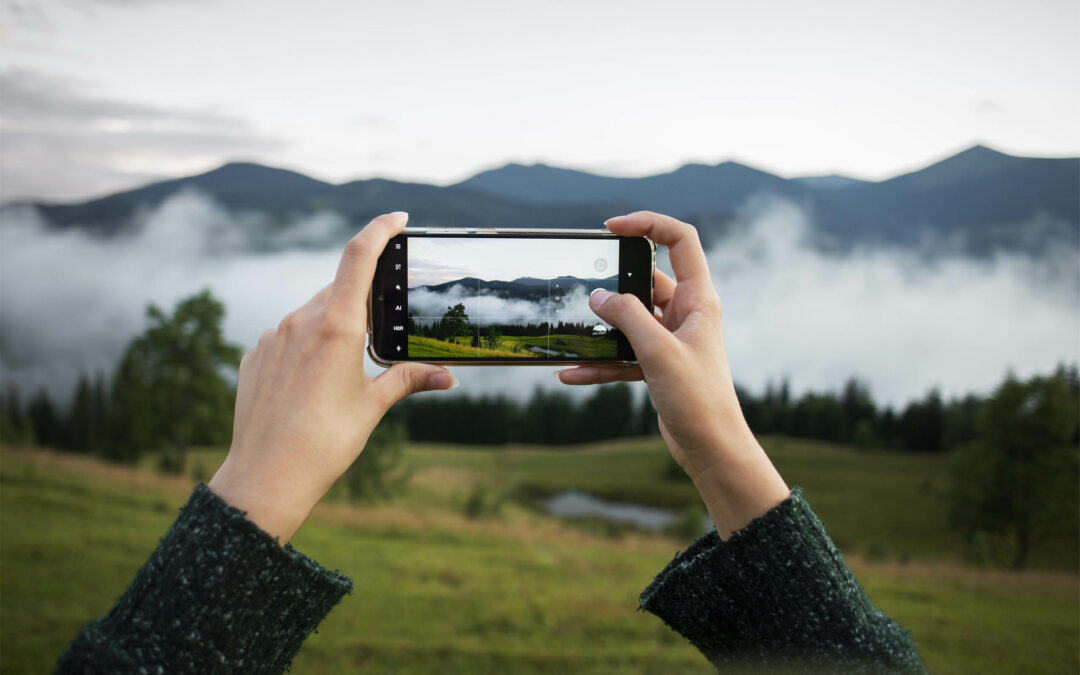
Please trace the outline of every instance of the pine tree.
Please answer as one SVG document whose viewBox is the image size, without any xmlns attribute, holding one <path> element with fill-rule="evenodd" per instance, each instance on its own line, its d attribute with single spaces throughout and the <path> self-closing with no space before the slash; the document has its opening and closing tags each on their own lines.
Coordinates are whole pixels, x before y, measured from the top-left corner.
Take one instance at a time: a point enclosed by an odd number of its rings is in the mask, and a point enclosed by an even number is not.
<svg viewBox="0 0 1080 675">
<path fill-rule="evenodd" d="M 80 376 L 68 417 L 68 435 L 70 449 L 82 452 L 89 452 L 96 449 L 98 431 L 96 427 L 96 416 L 94 408 L 93 390 L 89 379 L 85 373 Z"/>
<path fill-rule="evenodd" d="M 650 395 L 647 389 L 643 389 L 642 400 L 639 415 L 639 435 L 648 436 L 659 434 L 658 415 Z"/>
<path fill-rule="evenodd" d="M 22 405 L 18 388 L 13 384 L 9 384 L 7 390 L 1 394 L 0 409 L 0 443 L 7 445 L 32 445 L 34 441 L 33 429 Z"/>
<path fill-rule="evenodd" d="M 51 398 L 43 387 L 28 404 L 27 417 L 38 445 L 48 447 L 60 447 L 65 445 L 64 425 Z"/>
</svg>

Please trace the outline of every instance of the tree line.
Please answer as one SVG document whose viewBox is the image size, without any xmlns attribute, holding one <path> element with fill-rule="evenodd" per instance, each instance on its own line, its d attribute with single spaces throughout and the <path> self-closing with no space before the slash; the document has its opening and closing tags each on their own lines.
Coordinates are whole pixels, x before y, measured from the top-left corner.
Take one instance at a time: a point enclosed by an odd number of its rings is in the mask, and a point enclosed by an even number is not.
<svg viewBox="0 0 1080 675">
<path fill-rule="evenodd" d="M 636 401 L 632 389 L 625 382 L 597 388 L 583 401 L 576 401 L 566 393 L 536 389 L 527 401 L 522 402 L 504 395 L 454 396 L 423 395 L 411 397 L 393 407 L 387 417 L 405 424 L 410 440 L 470 444 L 497 444 L 518 443 L 565 445 L 653 434 L 658 432 L 655 408 L 647 394 Z"/>
<path fill-rule="evenodd" d="M 646 391 L 636 398 L 628 384 L 620 383 L 597 388 L 591 395 L 577 402 L 570 394 L 537 388 L 525 401 L 503 395 L 455 396 L 426 395 L 403 401 L 390 414 L 406 424 L 410 438 L 421 441 L 472 444 L 523 443 L 561 445 L 658 433 L 656 412 Z M 876 404 L 866 385 L 852 378 L 839 391 L 809 392 L 794 397 L 787 382 L 768 386 L 760 396 L 737 386 L 738 397 L 749 426 L 757 434 L 777 434 L 825 441 L 845 445 L 925 452 L 944 452 L 972 442 L 980 435 L 980 417 L 988 398 L 971 395 L 945 400 L 936 389 L 898 409 Z M 1056 374 L 1075 393 L 1080 381 L 1076 367 L 1059 368 Z"/>
<path fill-rule="evenodd" d="M 946 401 L 937 389 L 932 389 L 924 396 L 896 409 L 875 403 L 868 386 L 853 377 L 838 391 L 810 392 L 794 397 L 786 380 L 777 385 L 771 383 L 759 397 L 737 386 L 738 397 L 749 425 L 757 434 L 778 434 L 826 441 L 839 444 L 915 451 L 942 452 L 971 441 L 977 436 L 978 412 L 985 399 L 971 394 Z"/>
</svg>

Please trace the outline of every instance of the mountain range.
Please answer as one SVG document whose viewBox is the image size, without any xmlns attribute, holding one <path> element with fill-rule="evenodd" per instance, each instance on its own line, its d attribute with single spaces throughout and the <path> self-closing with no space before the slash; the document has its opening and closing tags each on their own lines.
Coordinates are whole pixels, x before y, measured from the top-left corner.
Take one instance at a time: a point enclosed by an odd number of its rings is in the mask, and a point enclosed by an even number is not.
<svg viewBox="0 0 1080 675">
<path fill-rule="evenodd" d="M 188 190 L 203 194 L 230 211 L 261 214 L 268 228 L 284 227 L 301 215 L 330 210 L 343 215 L 346 226 L 326 244 L 336 243 L 376 214 L 406 209 L 414 226 L 597 227 L 608 217 L 642 208 L 662 212 L 696 223 L 705 241 L 715 241 L 748 221 L 747 207 L 754 199 L 777 198 L 793 203 L 808 212 L 818 241 L 831 246 L 943 244 L 980 255 L 999 250 L 1017 250 L 1036 254 L 1064 246 L 1080 250 L 1080 159 L 1016 157 L 978 145 L 924 168 L 876 183 L 841 176 L 785 178 L 738 163 L 689 164 L 669 173 L 637 178 L 610 177 L 543 165 L 512 164 L 478 174 L 455 185 L 441 186 L 376 179 L 331 184 L 291 171 L 249 163 L 231 163 L 203 174 L 150 184 L 144 187 L 77 204 L 32 204 L 52 228 L 84 228 L 100 236 L 119 236 L 136 227 L 136 215 L 157 206 L 170 197 Z"/>
</svg>

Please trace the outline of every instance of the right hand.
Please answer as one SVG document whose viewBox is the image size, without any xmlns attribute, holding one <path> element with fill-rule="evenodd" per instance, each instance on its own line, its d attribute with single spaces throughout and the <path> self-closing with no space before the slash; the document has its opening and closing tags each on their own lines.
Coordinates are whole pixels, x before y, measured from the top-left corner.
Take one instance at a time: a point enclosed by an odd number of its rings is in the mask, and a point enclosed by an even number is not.
<svg viewBox="0 0 1080 675">
<path fill-rule="evenodd" d="M 644 236 L 668 248 L 677 282 L 658 270 L 655 275 L 654 304 L 661 314 L 654 316 L 634 295 L 598 290 L 589 299 L 594 313 L 626 334 L 640 365 L 636 366 L 585 366 L 561 371 L 558 378 L 565 384 L 592 384 L 624 380 L 645 380 L 658 413 L 660 431 L 674 459 L 696 484 L 719 534 L 724 538 L 789 497 L 790 491 L 748 428 L 738 402 L 726 354 L 721 321 L 721 304 L 710 277 L 706 257 L 693 226 L 653 212 L 639 212 L 607 220 L 608 230 L 622 236 Z"/>
</svg>

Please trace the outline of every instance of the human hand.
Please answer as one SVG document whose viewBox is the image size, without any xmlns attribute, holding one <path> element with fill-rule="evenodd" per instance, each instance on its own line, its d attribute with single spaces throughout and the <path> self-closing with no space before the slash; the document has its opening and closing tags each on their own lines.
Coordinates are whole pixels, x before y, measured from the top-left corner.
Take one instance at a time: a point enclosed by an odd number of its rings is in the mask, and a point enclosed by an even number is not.
<svg viewBox="0 0 1080 675">
<path fill-rule="evenodd" d="M 592 384 L 624 380 L 645 380 L 658 413 L 660 431 L 674 459 L 696 484 L 719 534 L 725 538 L 788 497 L 791 493 L 747 426 L 737 399 L 724 344 L 720 301 L 711 280 L 706 259 L 695 228 L 676 219 L 649 212 L 639 212 L 607 220 L 608 230 L 621 236 L 645 236 L 668 249 L 677 282 L 658 270 L 655 277 L 654 304 L 658 311 L 654 317 L 634 295 L 598 290 L 589 298 L 594 313 L 626 334 L 638 360 L 638 366 L 582 366 L 561 371 L 558 378 L 565 384 Z"/>
<path fill-rule="evenodd" d="M 240 364 L 232 444 L 227 457 L 208 485 L 212 491 L 229 504 L 247 512 L 246 517 L 283 544 L 289 540 L 317 502 L 359 455 L 373 429 L 392 404 L 409 394 L 427 390 L 447 389 L 456 385 L 456 380 L 446 368 L 420 363 L 399 363 L 372 379 L 364 371 L 368 297 L 378 257 L 390 239 L 404 229 L 408 214 L 398 212 L 377 217 L 347 243 L 334 281 L 315 295 L 310 301 L 285 317 L 276 329 L 265 331 L 255 348 L 246 354 Z"/>
</svg>

